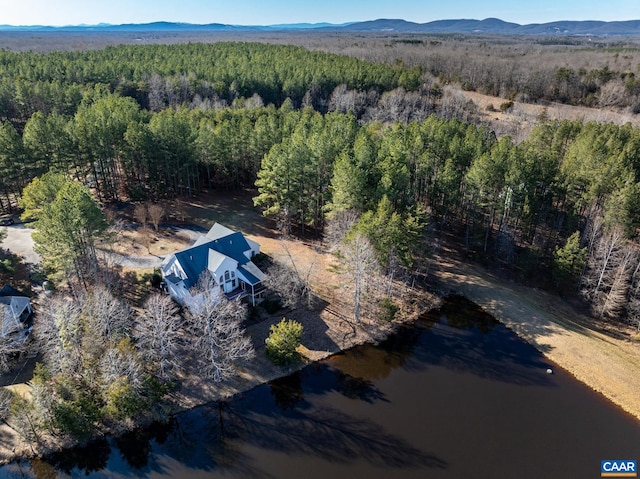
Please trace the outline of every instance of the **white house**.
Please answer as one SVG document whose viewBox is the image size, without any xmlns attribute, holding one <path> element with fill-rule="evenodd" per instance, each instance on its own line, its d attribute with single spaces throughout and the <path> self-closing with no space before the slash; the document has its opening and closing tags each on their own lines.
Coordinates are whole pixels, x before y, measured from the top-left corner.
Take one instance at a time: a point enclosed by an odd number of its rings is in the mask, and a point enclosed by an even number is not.
<svg viewBox="0 0 640 479">
<path fill-rule="evenodd" d="M 206 234 L 199 238 L 193 246 L 167 256 L 161 264 L 161 272 L 168 291 L 172 298 L 180 304 L 186 306 L 191 306 L 195 303 L 192 288 L 196 286 L 204 271 L 208 271 L 213 279 L 217 293 L 232 298 L 239 296 L 250 296 L 253 305 L 259 300 L 264 289 L 261 283 L 266 277 L 251 260 L 255 255 L 260 253 L 260 245 L 241 234 L 217 223 Z"/>
<path fill-rule="evenodd" d="M 1 321 L 0 338 L 5 338 L 27 329 L 27 321 L 29 317 L 33 312 L 29 298 L 13 288 L 7 285 L 0 289 L 0 319 Z"/>
</svg>

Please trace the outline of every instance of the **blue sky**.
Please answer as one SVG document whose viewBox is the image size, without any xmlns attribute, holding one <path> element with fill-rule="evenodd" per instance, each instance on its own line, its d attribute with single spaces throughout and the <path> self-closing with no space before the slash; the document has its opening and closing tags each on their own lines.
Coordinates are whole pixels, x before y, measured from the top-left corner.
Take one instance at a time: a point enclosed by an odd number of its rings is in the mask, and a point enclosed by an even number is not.
<svg viewBox="0 0 640 479">
<path fill-rule="evenodd" d="M 283 23 L 324 22 L 339 23 L 387 18 L 400 18 L 421 23 L 442 19 L 472 18 L 479 19 L 494 17 L 518 23 L 539 23 L 560 20 L 619 20 L 640 19 L 640 0 L 525 0 L 280 0 L 27 0 L 0 0 L 0 24 L 19 25 L 67 25 L 109 23 L 143 23 L 163 20 L 194 23 L 219 23 L 249 25 L 262 25 Z"/>
</svg>

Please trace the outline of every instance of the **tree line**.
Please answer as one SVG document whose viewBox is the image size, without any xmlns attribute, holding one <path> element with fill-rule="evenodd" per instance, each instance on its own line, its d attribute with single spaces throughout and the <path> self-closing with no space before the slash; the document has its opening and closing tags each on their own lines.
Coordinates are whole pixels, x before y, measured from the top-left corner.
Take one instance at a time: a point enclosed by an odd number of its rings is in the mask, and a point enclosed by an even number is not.
<svg viewBox="0 0 640 479">
<path fill-rule="evenodd" d="M 257 93 L 265 104 L 281 105 L 288 97 L 298 107 L 307 95 L 309 101 L 324 102 L 340 83 L 359 91 L 375 90 L 382 92 L 401 87 L 411 90 L 419 86 L 419 70 L 373 63 L 341 55 L 309 51 L 300 47 L 267 45 L 256 43 L 221 43 L 210 44 L 157 45 L 108 47 L 101 50 L 74 52 L 54 52 L 47 54 L 0 52 L 0 118 L 24 123 L 37 111 L 47 114 L 54 112 L 67 116 L 73 115 L 87 90 L 101 84 L 111 92 L 134 99 L 143 110 L 160 111 L 167 107 L 185 104 L 210 105 L 219 102 L 230 104 L 237 98 L 248 98 Z"/>
<path fill-rule="evenodd" d="M 526 140 L 516 145 L 508 136 L 498 139 L 489 129 L 464 122 L 449 101 L 441 101 L 439 110 L 434 106 L 441 91 L 416 71 L 399 66 L 390 68 L 299 48 L 249 44 L 112 47 L 102 51 L 37 55 L 0 52 L 6 72 L 20 72 L 27 81 L 63 82 L 80 93 L 72 114 L 54 107 L 34 112 L 24 123 L 5 121 L 0 126 L 0 210 L 11 211 L 26 184 L 50 170 L 66 172 L 89 187 L 100 201 L 157 199 L 192 194 L 212 188 L 258 187 L 256 202 L 286 230 L 296 227 L 320 233 L 330 218 L 349 210 L 362 215 L 359 225 L 379 251 L 407 265 L 414 262 L 416 231 L 427 223 L 455 231 L 466 252 L 481 259 L 496 258 L 528 277 L 549 277 L 536 273 L 553 271 L 556 252 L 576 230 L 580 233 L 579 247 L 588 246 L 588 254 L 573 287 L 582 292 L 590 287 L 599 243 L 615 225 L 620 229 L 622 245 L 633 245 L 638 223 L 638 131 L 630 126 L 541 121 Z M 203 81 L 204 72 L 231 71 L 236 82 L 262 71 L 273 61 L 279 79 L 271 84 L 282 103 L 265 105 L 264 98 L 276 98 L 249 81 L 231 106 L 201 108 L 169 102 L 151 105 L 155 92 L 148 90 L 141 96 L 122 89 L 121 79 L 141 82 L 157 62 L 159 75 L 181 75 L 194 65 L 193 81 Z M 607 270 L 598 277 L 593 293 L 583 293 L 590 302 L 602 297 Z M 295 79 L 305 85 L 292 98 L 282 79 Z M 567 289 L 569 278 L 557 270 L 552 280 Z M 332 79 L 325 91 L 317 80 L 323 75 Z M 618 284 L 636 284 L 636 279 L 624 280 L 612 273 Z M 403 82 L 416 91 L 397 88 Z M 340 80 L 327 99 L 323 97 Z M 124 73 L 115 75 L 116 64 Z M 381 90 L 366 90 L 374 84 Z M 332 75 L 321 72 L 328 67 Z"/>
<path fill-rule="evenodd" d="M 376 221 L 383 228 L 406 223 L 416 226 L 428 222 L 455 231 L 466 252 L 478 258 L 495 258 L 531 279 L 553 270 L 554 252 L 577 230 L 581 234 L 580 245 L 589 244 L 589 260 L 596 261 L 597 244 L 615 226 L 621 229 L 621 245 L 635 245 L 639 209 L 640 134 L 634 127 L 564 121 L 539 123 L 526 140 L 516 145 L 508 136 L 498 139 L 485 127 L 432 115 L 421 121 L 398 123 L 359 120 L 351 113 L 330 112 L 325 115 L 309 107 L 298 109 L 286 100 L 281 107 L 245 105 L 217 110 L 166 109 L 154 114 L 140 109 L 134 100 L 98 88 L 85 96 L 75 116 L 68 120 L 58 113 L 32 115 L 21 134 L 7 121 L 0 130 L 0 206 L 8 211 L 30 180 L 50 170 L 67 172 L 90 187 L 100 201 L 158 199 L 216 188 L 259 187 L 255 202 L 270 215 L 275 215 L 284 229 L 301 228 L 321 233 L 330 217 L 348 209 L 362 213 L 362 229 L 371 232 L 373 243 L 396 245 L 394 255 L 409 265 L 415 237 L 401 228 L 373 239 Z M 591 287 L 587 277 L 598 270 L 586 264 L 573 286 L 582 291 Z M 590 293 L 584 293 L 588 301 L 602 301 L 605 273 Z M 621 283 L 636 284 L 635 276 Z M 634 260 L 624 267 L 633 270 Z"/>
<path fill-rule="evenodd" d="M 357 42 L 350 36 L 328 38 L 320 35 L 310 35 L 298 38 L 292 36 L 291 41 L 308 48 L 349 55 L 368 61 L 390 64 L 402 63 L 409 68 L 417 68 L 439 81 L 441 85 L 455 82 L 465 89 L 513 100 L 535 103 L 548 101 L 593 107 L 618 108 L 634 113 L 640 111 L 639 93 L 640 89 L 640 51 L 637 40 L 632 38 L 567 38 L 534 36 L 530 37 L 501 35 L 417 34 L 398 35 L 393 37 L 373 33 L 368 35 L 366 42 Z"/>
<path fill-rule="evenodd" d="M 528 139 L 516 145 L 508 136 L 498 139 L 489 130 L 454 119 L 446 120 L 432 116 L 424 121 L 386 125 L 374 122 L 361 125 L 335 114 L 307 113 L 317 117 L 318 130 L 306 122 L 264 155 L 256 184 L 259 193 L 254 202 L 268 215 L 275 215 L 288 230 L 291 226 L 323 228 L 326 222 L 342 221 L 341 214 L 355 215 L 346 236 L 363 233 L 371 243 L 382 267 L 389 275 L 399 266 L 415 271 L 425 264 L 424 251 L 438 236 L 424 236 L 429 229 L 452 235 L 469 257 L 510 268 L 526 280 L 583 297 L 597 316 L 623 318 L 639 324 L 638 307 L 640 253 L 637 242 L 640 224 L 640 131 L 628 125 L 548 121 L 536 126 Z M 336 123 L 340 128 L 329 139 L 320 140 Z M 577 239 L 577 248 L 572 249 L 571 238 Z"/>
</svg>

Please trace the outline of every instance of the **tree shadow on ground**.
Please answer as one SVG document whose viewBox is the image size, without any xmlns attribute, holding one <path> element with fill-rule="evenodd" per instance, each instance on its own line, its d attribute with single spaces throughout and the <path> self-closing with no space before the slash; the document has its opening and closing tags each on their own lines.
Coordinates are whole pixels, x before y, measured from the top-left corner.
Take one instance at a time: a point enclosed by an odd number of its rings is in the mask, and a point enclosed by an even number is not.
<svg viewBox="0 0 640 479">
<path fill-rule="evenodd" d="M 310 456 L 333 463 L 348 464 L 363 460 L 376 467 L 403 469 L 444 469 L 449 466 L 444 460 L 410 445 L 401 438 L 389 433 L 382 427 L 371 420 L 354 417 L 329 407 L 294 407 L 282 412 L 265 394 L 271 394 L 265 387 L 238 406 L 222 403 L 209 405 L 179 417 L 179 424 L 163 447 L 163 451 L 192 469 L 220 472 L 231 469 L 233 473 L 254 477 L 276 477 L 265 469 L 269 466 L 268 454 L 272 452 L 293 456 Z M 258 454 L 266 463 L 249 455 L 247 447 L 252 451 L 261 450 Z M 162 467 L 155 460 L 150 469 L 162 473 Z"/>
<path fill-rule="evenodd" d="M 421 347 L 416 347 L 410 361 L 406 363 L 405 368 L 418 370 L 434 365 L 440 366 L 463 373 L 470 373 L 486 379 L 521 385 L 532 385 L 553 386 L 554 382 L 547 372 L 550 364 L 538 350 L 518 337 L 515 333 L 501 324 L 474 303 L 461 297 L 451 297 L 444 303 L 442 308 L 431 312 L 423 318 L 422 324 L 424 328 L 420 341 Z"/>
</svg>

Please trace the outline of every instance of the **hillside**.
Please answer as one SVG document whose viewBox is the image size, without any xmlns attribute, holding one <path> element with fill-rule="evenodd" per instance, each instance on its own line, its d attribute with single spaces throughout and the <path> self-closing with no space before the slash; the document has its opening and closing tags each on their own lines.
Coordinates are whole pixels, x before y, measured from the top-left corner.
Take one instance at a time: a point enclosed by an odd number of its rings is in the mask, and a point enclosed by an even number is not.
<svg viewBox="0 0 640 479">
<path fill-rule="evenodd" d="M 113 25 L 109 24 L 89 25 L 75 25 L 55 27 L 41 25 L 25 26 L 0 25 L 0 31 L 55 32 L 177 32 L 226 32 L 315 30 L 329 32 L 386 32 L 409 33 L 451 34 L 455 33 L 472 34 L 570 36 L 574 35 L 587 36 L 640 36 L 640 20 L 607 22 L 601 21 L 560 21 L 538 24 L 520 24 L 508 22 L 495 18 L 488 18 L 483 20 L 469 19 L 455 19 L 439 20 L 426 23 L 417 23 L 399 19 L 381 19 L 336 25 L 327 23 L 307 24 L 309 23 L 268 25 L 232 25 L 216 23 L 206 24 L 197 24 L 170 22 L 157 22 L 142 24 L 131 24 Z"/>
</svg>

